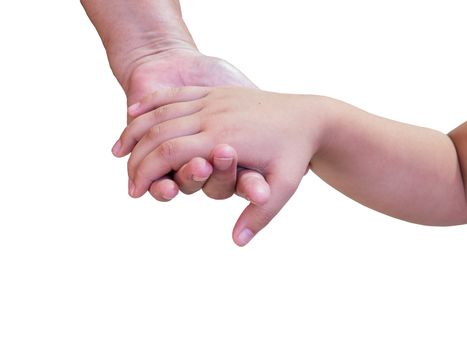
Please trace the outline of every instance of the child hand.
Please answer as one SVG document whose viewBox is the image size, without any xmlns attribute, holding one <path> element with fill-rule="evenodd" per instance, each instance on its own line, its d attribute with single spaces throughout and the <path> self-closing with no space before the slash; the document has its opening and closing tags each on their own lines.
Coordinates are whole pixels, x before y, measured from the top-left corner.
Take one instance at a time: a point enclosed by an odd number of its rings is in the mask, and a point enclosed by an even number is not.
<svg viewBox="0 0 467 350">
<path fill-rule="evenodd" d="M 152 183 L 196 157 L 207 158 L 215 145 L 226 143 L 234 147 L 238 154 L 239 166 L 255 170 L 264 175 L 271 189 L 270 199 L 262 205 L 250 204 L 244 211 L 234 227 L 233 238 L 238 245 L 244 245 L 276 215 L 296 190 L 302 177 L 308 169 L 310 161 L 317 148 L 318 133 L 322 119 L 319 107 L 319 97 L 280 94 L 242 88 L 220 88 L 187 87 L 159 91 L 140 102 L 147 109 L 158 108 L 158 113 L 146 114 L 134 120 L 124 131 L 121 137 L 121 154 L 133 150 L 128 162 L 128 169 L 130 180 L 130 195 L 136 198 L 148 191 Z"/>
<path fill-rule="evenodd" d="M 173 175 L 173 179 L 166 176 L 153 182 L 150 187 L 149 192 L 156 200 L 165 202 L 171 200 L 178 194 L 178 190 L 186 194 L 192 194 L 202 189 L 205 194 L 210 198 L 215 199 L 225 199 L 230 197 L 235 193 L 239 196 L 244 198 L 255 204 L 264 204 L 268 199 L 270 194 L 269 187 L 264 178 L 258 173 L 254 171 L 243 169 L 237 167 L 237 153 L 231 146 L 224 144 L 215 146 L 207 160 L 198 156 L 188 163 L 184 165 Z"/>
</svg>

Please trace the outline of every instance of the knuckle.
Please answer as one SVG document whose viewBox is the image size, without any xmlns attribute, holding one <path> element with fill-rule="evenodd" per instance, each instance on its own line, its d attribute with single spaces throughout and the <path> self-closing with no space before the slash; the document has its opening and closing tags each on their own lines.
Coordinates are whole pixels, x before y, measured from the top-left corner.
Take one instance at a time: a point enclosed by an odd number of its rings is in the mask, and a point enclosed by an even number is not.
<svg viewBox="0 0 467 350">
<path fill-rule="evenodd" d="M 141 180 L 141 179 L 145 179 L 147 174 L 144 168 L 145 167 L 139 166 L 138 168 L 134 170 L 134 174 L 135 174 L 134 178 Z"/>
<path fill-rule="evenodd" d="M 121 134 L 120 139 L 123 144 L 129 143 L 128 142 L 130 138 L 130 136 L 129 138 L 130 133 L 128 126 L 127 128 L 125 128 Z"/>
<path fill-rule="evenodd" d="M 169 107 L 168 105 L 164 105 L 154 110 L 153 115 L 154 119 L 158 120 L 163 119 L 167 115 L 169 111 Z"/>
<path fill-rule="evenodd" d="M 134 161 L 131 156 L 127 164 L 127 171 L 130 177 L 134 177 L 136 165 L 135 161 Z"/>
<path fill-rule="evenodd" d="M 261 227 L 263 227 L 267 225 L 275 216 L 275 214 L 270 210 L 263 208 L 259 208 L 257 213 L 256 220 L 257 224 Z"/>
<path fill-rule="evenodd" d="M 159 146 L 159 152 L 160 156 L 170 164 L 172 163 L 175 158 L 177 149 L 176 144 L 174 141 L 170 140 L 163 143 Z"/>
<path fill-rule="evenodd" d="M 152 100 L 156 100 L 159 96 L 160 95 L 159 91 L 155 90 L 157 91 L 152 92 L 149 96 L 146 97 L 146 99 L 148 102 Z"/>
<path fill-rule="evenodd" d="M 136 139 L 138 138 L 135 133 L 134 129 L 132 127 L 128 126 L 129 127 L 125 128 L 120 137 L 122 144 L 126 146 L 130 146 L 133 147 L 136 142 L 140 140 Z"/>
<path fill-rule="evenodd" d="M 281 192 L 288 196 L 291 196 L 296 190 L 300 181 L 299 179 L 295 179 L 295 176 L 291 177 L 284 176 L 278 183 L 278 187 L 280 188 Z"/>
<path fill-rule="evenodd" d="M 154 125 L 156 126 L 153 126 L 148 130 L 147 135 L 148 139 L 153 141 L 158 139 L 160 137 L 161 133 L 161 129 L 160 125 Z"/>
<path fill-rule="evenodd" d="M 181 92 L 181 88 L 179 87 L 171 87 L 173 88 L 169 88 L 167 92 L 167 97 L 170 99 L 176 98 L 180 93 Z"/>
</svg>

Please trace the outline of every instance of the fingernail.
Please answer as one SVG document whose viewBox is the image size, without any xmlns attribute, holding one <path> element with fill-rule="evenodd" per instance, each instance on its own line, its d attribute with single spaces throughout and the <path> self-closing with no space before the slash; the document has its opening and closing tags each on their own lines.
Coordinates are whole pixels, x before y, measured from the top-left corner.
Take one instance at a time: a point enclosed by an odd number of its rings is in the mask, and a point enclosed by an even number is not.
<svg viewBox="0 0 467 350">
<path fill-rule="evenodd" d="M 163 193 L 162 198 L 167 201 L 171 201 L 174 197 L 166 194 L 164 194 Z"/>
<path fill-rule="evenodd" d="M 162 198 L 167 201 L 169 201 L 173 199 L 177 196 L 178 192 L 178 187 L 173 183 L 171 188 L 165 188 L 164 192 L 162 194 Z"/>
<path fill-rule="evenodd" d="M 207 177 L 201 177 L 195 176 L 193 175 L 192 179 L 194 180 L 192 181 L 199 182 L 204 182 L 208 180 L 209 176 Z"/>
<path fill-rule="evenodd" d="M 135 185 L 131 179 L 129 179 L 128 186 L 129 195 L 133 197 L 135 193 Z"/>
<path fill-rule="evenodd" d="M 112 153 L 116 156 L 118 155 L 121 149 L 122 145 L 122 143 L 120 139 L 114 144 L 114 146 L 112 148 Z"/>
<path fill-rule="evenodd" d="M 247 229 L 243 229 L 239 234 L 237 238 L 237 242 L 240 246 L 244 246 L 250 242 L 254 236 L 254 234 L 250 229 L 246 228 Z"/>
<path fill-rule="evenodd" d="M 217 169 L 222 171 L 226 170 L 231 166 L 233 159 L 234 158 L 219 158 L 215 157 L 214 160 L 214 165 Z"/>
<path fill-rule="evenodd" d="M 141 104 L 139 101 L 138 103 L 136 103 L 128 107 L 128 112 L 131 116 L 132 115 L 136 114 Z"/>
</svg>

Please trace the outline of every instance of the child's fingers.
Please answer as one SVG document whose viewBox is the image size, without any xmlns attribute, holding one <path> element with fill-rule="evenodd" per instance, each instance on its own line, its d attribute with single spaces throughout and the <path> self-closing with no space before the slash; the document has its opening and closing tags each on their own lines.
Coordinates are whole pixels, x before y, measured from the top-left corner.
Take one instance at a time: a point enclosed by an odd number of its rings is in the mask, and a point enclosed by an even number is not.
<svg viewBox="0 0 467 350">
<path fill-rule="evenodd" d="M 239 172 L 238 177 L 236 189 L 237 195 L 246 199 L 254 204 L 259 205 L 265 204 L 269 200 L 270 194 L 270 188 L 268 184 L 262 175 L 256 171 L 246 169 Z"/>
<path fill-rule="evenodd" d="M 212 88 L 206 87 L 188 86 L 190 87 L 178 87 L 163 89 L 157 91 L 147 96 L 142 100 L 128 107 L 128 115 L 131 117 L 136 117 L 161 106 L 178 102 L 184 102 L 191 101 L 205 97 Z"/>
<path fill-rule="evenodd" d="M 236 244 L 240 246 L 244 246 L 262 229 L 272 220 L 283 207 L 294 193 L 298 186 L 303 175 L 303 171 L 294 171 L 292 167 L 282 167 L 276 172 L 266 177 L 271 189 L 271 194 L 269 199 L 264 205 L 257 205 L 250 203 L 240 216 L 233 230 L 233 239 Z"/>
<path fill-rule="evenodd" d="M 176 197 L 179 191 L 178 185 L 171 179 L 167 176 L 165 176 L 160 179 L 153 182 L 150 187 L 149 191 L 152 196 L 157 200 L 163 202 L 167 202 L 171 200 Z"/>
<path fill-rule="evenodd" d="M 185 136 L 196 134 L 200 131 L 200 122 L 196 115 L 183 117 L 152 126 L 134 148 L 128 161 L 128 173 L 130 178 L 134 178 L 135 174 L 135 170 L 139 165 L 140 162 L 152 151 L 168 140 Z"/>
<path fill-rule="evenodd" d="M 161 144 L 145 157 L 132 172 L 133 173 L 130 177 L 130 195 L 135 198 L 142 196 L 149 188 L 152 183 L 173 170 L 177 170 L 183 165 L 187 163 L 192 159 L 198 156 L 203 158 L 207 158 L 213 146 L 208 138 L 202 133 L 198 134 L 168 140 Z"/>
<path fill-rule="evenodd" d="M 191 102 L 180 102 L 162 106 L 143 115 L 137 118 L 125 128 L 116 144 L 112 150 L 113 154 L 118 157 L 123 157 L 130 153 L 133 149 L 135 145 L 139 142 L 149 129 L 155 125 L 160 124 L 166 121 L 194 114 L 198 112 L 202 109 L 202 101 L 193 101 Z"/>
<path fill-rule="evenodd" d="M 213 168 L 211 164 L 206 160 L 197 156 L 188 163 L 184 165 L 176 172 L 174 176 L 174 180 L 177 184 L 182 192 L 186 194 L 192 194 L 203 188 L 204 185 L 213 172 Z"/>
<path fill-rule="evenodd" d="M 235 192 L 235 187 L 237 175 L 237 152 L 229 145 L 222 144 L 216 146 L 211 153 L 209 159 L 214 169 L 212 175 L 206 183 L 203 188 L 204 193 L 209 197 L 215 199 L 225 199 L 231 197 Z"/>
</svg>

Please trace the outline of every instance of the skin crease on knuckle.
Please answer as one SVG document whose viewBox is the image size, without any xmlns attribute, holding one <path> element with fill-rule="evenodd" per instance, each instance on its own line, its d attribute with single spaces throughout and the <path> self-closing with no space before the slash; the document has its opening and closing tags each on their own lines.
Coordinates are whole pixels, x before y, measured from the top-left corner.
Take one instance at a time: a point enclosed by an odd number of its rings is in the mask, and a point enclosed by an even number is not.
<svg viewBox="0 0 467 350">
<path fill-rule="evenodd" d="M 159 155 L 169 164 L 173 164 L 174 159 L 175 159 L 177 147 L 175 142 L 172 140 L 170 140 L 163 143 L 159 146 L 157 150 Z"/>
<path fill-rule="evenodd" d="M 144 135 L 138 136 L 138 130 L 144 129 L 147 122 L 147 119 L 143 117 L 137 118 L 128 125 L 124 130 L 121 136 L 122 143 L 126 149 L 125 151 L 128 152 L 132 151 L 133 147 L 137 144 Z"/>
<path fill-rule="evenodd" d="M 275 216 L 277 214 L 273 213 L 270 209 L 267 209 L 262 207 L 258 207 L 256 215 L 254 219 L 255 222 L 258 228 L 262 229 L 263 228 L 269 224 Z"/>
<path fill-rule="evenodd" d="M 145 97 L 141 100 L 141 104 L 145 106 L 148 106 L 152 104 L 152 101 L 156 101 L 157 100 L 159 96 L 159 92 L 157 91 L 155 91 L 149 95 Z"/>
<path fill-rule="evenodd" d="M 173 88 L 169 88 L 166 93 L 169 100 L 171 100 L 175 99 L 181 94 L 182 90 L 182 88 L 180 87 L 171 87 Z"/>
<path fill-rule="evenodd" d="M 163 119 L 164 117 L 164 116 L 168 114 L 170 110 L 169 105 L 165 105 L 158 108 L 153 111 L 152 116 L 153 122 L 157 122 Z"/>
<path fill-rule="evenodd" d="M 148 131 L 146 135 L 147 139 L 151 142 L 154 142 L 158 140 L 162 132 L 162 129 L 160 125 L 158 124 L 153 126 L 148 130 Z"/>
<path fill-rule="evenodd" d="M 137 179 L 137 181 L 141 183 L 142 182 L 147 180 L 149 176 L 148 175 L 144 167 L 140 166 L 139 167 L 135 169 L 133 179 Z M 146 188 L 145 190 L 147 190 Z"/>
<path fill-rule="evenodd" d="M 125 128 L 120 137 L 123 146 L 122 149 L 125 153 L 130 151 L 131 148 L 136 144 L 138 140 L 133 136 L 134 134 L 132 128 L 128 127 L 126 128 Z"/>
</svg>

